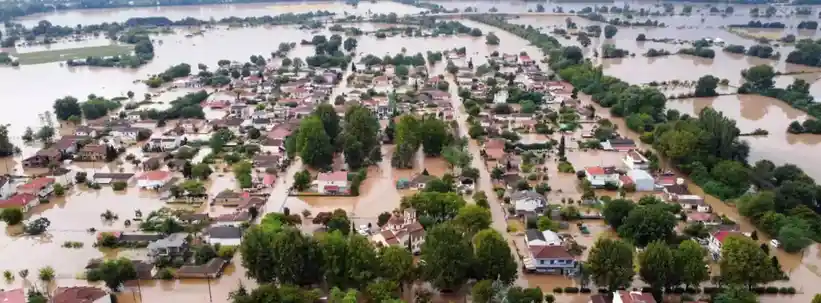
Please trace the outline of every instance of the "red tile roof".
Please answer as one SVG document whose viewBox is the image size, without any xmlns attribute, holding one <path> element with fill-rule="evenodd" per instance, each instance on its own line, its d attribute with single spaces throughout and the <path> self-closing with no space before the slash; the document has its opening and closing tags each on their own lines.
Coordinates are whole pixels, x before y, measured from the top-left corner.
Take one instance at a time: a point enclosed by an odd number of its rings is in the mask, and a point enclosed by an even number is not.
<svg viewBox="0 0 821 303">
<path fill-rule="evenodd" d="M 496 160 L 501 159 L 504 157 L 505 153 L 503 149 L 501 148 L 489 148 L 491 149 L 486 149 L 487 158 L 489 159 Z"/>
<path fill-rule="evenodd" d="M 715 232 L 712 236 L 717 240 L 723 244 L 724 240 L 730 236 L 743 235 L 739 232 L 733 231 L 717 231 L 719 232 Z"/>
<path fill-rule="evenodd" d="M 138 177 L 138 180 L 146 180 L 157 181 L 164 180 L 168 178 L 169 178 L 171 173 L 167 171 L 149 171 L 144 173 Z"/>
<path fill-rule="evenodd" d="M 496 138 L 493 138 L 484 143 L 484 147 L 487 149 L 492 148 L 504 148 L 505 146 L 505 140 Z"/>
<path fill-rule="evenodd" d="M 93 287 L 58 287 L 55 291 L 54 296 L 51 301 L 53 303 L 91 303 L 105 296 L 109 295 L 107 292 L 99 288 Z"/>
<path fill-rule="evenodd" d="M 54 178 L 40 177 L 41 178 L 36 178 L 25 184 L 19 186 L 18 189 L 21 190 L 40 190 L 44 188 L 48 185 L 56 181 L 55 180 Z"/>
<path fill-rule="evenodd" d="M 604 175 L 605 173 L 604 168 L 603 168 L 599 166 L 594 166 L 596 167 L 586 167 L 585 170 L 588 175 Z"/>
<path fill-rule="evenodd" d="M 540 259 L 575 259 L 575 257 L 567 251 L 567 249 L 562 246 L 530 246 L 529 249 L 533 258 Z"/>
<path fill-rule="evenodd" d="M 4 200 L 0 200 L 0 208 L 10 208 L 19 207 L 21 208 L 36 200 L 36 196 L 32 194 L 26 193 L 20 193 L 12 196 L 8 199 Z"/>
</svg>

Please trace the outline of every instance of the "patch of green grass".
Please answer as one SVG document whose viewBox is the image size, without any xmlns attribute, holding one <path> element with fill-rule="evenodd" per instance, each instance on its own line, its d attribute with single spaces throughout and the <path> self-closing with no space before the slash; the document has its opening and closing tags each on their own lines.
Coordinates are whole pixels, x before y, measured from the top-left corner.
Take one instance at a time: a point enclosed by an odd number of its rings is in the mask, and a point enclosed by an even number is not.
<svg viewBox="0 0 821 303">
<path fill-rule="evenodd" d="M 14 54 L 22 65 L 38 64 L 54 62 L 62 62 L 75 59 L 84 59 L 88 57 L 102 57 L 118 55 L 129 54 L 133 51 L 133 46 L 127 45 L 107 45 L 101 46 L 86 47 L 66 49 L 52 50 Z"/>
</svg>

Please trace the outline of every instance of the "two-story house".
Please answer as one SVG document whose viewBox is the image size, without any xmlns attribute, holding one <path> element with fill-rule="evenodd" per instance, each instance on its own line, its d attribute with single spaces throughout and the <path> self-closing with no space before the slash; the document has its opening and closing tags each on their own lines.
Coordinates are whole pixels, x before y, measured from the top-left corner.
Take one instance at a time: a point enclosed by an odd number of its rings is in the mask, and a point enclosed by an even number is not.
<svg viewBox="0 0 821 303">
<path fill-rule="evenodd" d="M 381 231 L 374 234 L 371 238 L 372 242 L 385 246 L 401 246 L 410 250 L 413 254 L 417 254 L 421 252 L 421 246 L 424 242 L 426 233 L 423 226 L 417 220 L 415 209 L 407 208 L 400 214 L 397 210 L 383 227 L 382 225 Z"/>
<path fill-rule="evenodd" d="M 123 142 L 137 142 L 141 131 L 146 131 L 148 129 L 129 126 L 120 126 L 118 127 L 113 127 L 110 132 L 111 136 L 119 139 Z"/>
<path fill-rule="evenodd" d="M 148 246 L 148 256 L 153 259 L 156 259 L 162 257 L 173 257 L 181 255 L 187 251 L 189 243 L 186 238 L 188 234 L 182 233 L 174 233 L 165 238 L 151 242 Z"/>
<path fill-rule="evenodd" d="M 578 270 L 578 263 L 573 255 L 562 245 L 529 245 L 528 249 L 525 253 L 526 257 L 524 261 L 524 265 L 527 271 L 545 273 L 554 273 L 564 275 L 574 275 Z"/>
<path fill-rule="evenodd" d="M 313 181 L 313 185 L 316 186 L 318 192 L 324 194 L 341 194 L 348 193 L 349 189 L 348 177 L 348 173 L 344 171 L 337 171 L 335 172 L 323 173 L 319 173 L 315 181 Z"/>
<path fill-rule="evenodd" d="M 85 136 L 93 138 L 97 136 L 98 133 L 96 129 L 90 127 L 85 125 L 80 125 L 82 126 L 78 126 L 75 130 L 75 136 Z"/>
<path fill-rule="evenodd" d="M 60 161 L 62 157 L 62 153 L 55 148 L 48 148 L 37 151 L 36 154 L 23 160 L 22 163 L 24 168 L 41 168 L 48 167 L 51 165 L 59 165 Z"/>
<path fill-rule="evenodd" d="M 108 149 L 108 146 L 103 144 L 88 144 L 79 151 L 75 157 L 75 160 L 80 161 L 105 161 Z"/>
<path fill-rule="evenodd" d="M 593 167 L 585 167 L 586 178 L 590 183 L 594 187 L 604 187 L 608 183 L 619 184 L 619 175 L 614 166 L 608 167 L 595 166 Z"/>
<path fill-rule="evenodd" d="M 150 146 L 149 148 L 153 150 L 168 151 L 173 150 L 177 148 L 181 145 L 182 141 L 182 137 L 166 136 L 151 138 L 148 143 Z"/>
</svg>

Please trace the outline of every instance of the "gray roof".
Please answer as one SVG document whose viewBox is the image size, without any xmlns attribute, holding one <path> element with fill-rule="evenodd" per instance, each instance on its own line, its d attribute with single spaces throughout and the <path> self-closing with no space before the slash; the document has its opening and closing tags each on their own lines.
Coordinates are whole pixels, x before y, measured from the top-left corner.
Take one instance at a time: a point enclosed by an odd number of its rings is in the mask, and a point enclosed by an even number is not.
<svg viewBox="0 0 821 303">
<path fill-rule="evenodd" d="M 546 200 L 544 196 L 534 191 L 530 190 L 521 190 L 523 191 L 519 191 L 512 193 L 510 197 L 511 201 L 530 199 L 545 201 Z"/>
<path fill-rule="evenodd" d="M 155 241 L 149 244 L 148 248 L 150 249 L 172 247 L 181 247 L 185 245 L 186 241 L 187 234 L 183 233 L 174 233 L 165 238 Z"/>
<path fill-rule="evenodd" d="M 242 231 L 239 227 L 229 226 L 216 226 L 208 229 L 206 233 L 212 238 L 223 239 L 237 239 L 242 237 Z"/>
<path fill-rule="evenodd" d="M 546 239 L 545 238 L 542 232 L 536 229 L 529 229 L 525 231 L 526 237 L 527 242 L 534 240 L 540 240 L 544 241 Z"/>
</svg>

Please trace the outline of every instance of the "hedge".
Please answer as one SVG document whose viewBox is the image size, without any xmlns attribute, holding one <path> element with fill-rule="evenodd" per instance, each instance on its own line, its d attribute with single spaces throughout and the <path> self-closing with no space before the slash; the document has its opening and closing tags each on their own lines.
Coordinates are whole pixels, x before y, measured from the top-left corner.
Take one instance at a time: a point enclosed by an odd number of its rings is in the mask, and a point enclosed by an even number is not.
<svg viewBox="0 0 821 303">
<path fill-rule="evenodd" d="M 575 287 L 565 287 L 564 290 L 565 293 L 570 293 L 572 294 L 579 293 L 579 288 Z"/>
<path fill-rule="evenodd" d="M 583 287 L 581 288 L 580 289 L 580 293 L 588 294 L 591 293 L 591 289 L 589 288 Z"/>
<path fill-rule="evenodd" d="M 559 293 L 559 294 L 563 293 L 563 289 L 560 287 L 555 287 L 553 290 L 554 293 Z"/>
</svg>

